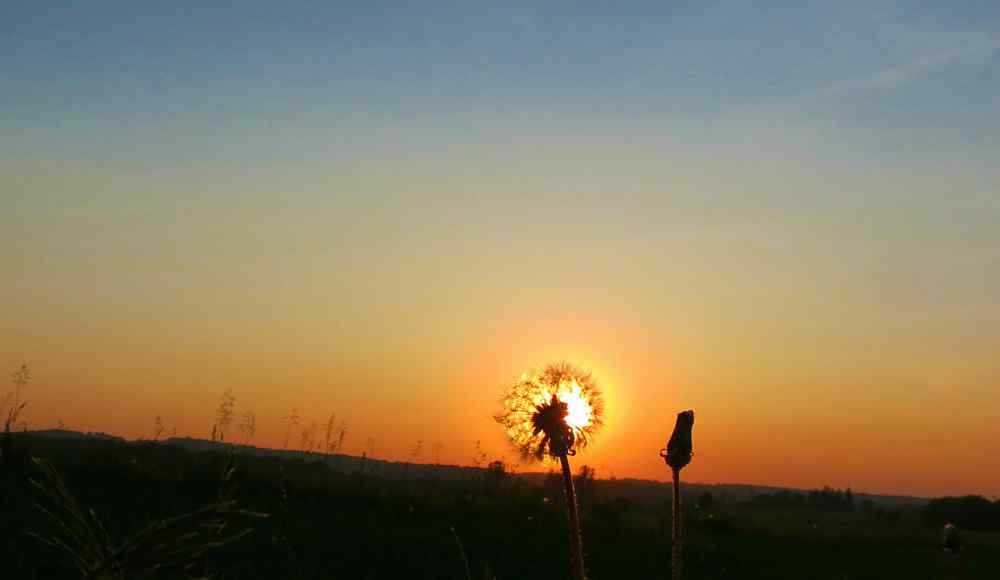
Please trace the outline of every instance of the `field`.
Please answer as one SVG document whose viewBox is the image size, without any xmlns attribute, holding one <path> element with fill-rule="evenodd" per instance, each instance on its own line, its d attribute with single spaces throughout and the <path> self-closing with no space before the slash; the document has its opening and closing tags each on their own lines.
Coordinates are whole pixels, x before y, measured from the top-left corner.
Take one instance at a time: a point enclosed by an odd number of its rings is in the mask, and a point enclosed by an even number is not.
<svg viewBox="0 0 1000 580">
<path fill-rule="evenodd" d="M 568 578 L 568 541 L 558 479 L 544 474 L 509 475 L 498 463 L 487 469 L 430 467 L 321 456 L 263 457 L 245 450 L 193 451 L 190 445 L 81 438 L 73 439 L 17 435 L 14 442 L 16 451 L 4 465 L 2 488 L 4 578 L 80 578 L 70 557 L 42 541 L 66 535 L 35 504 L 52 509 L 52 498 L 28 480 L 44 481 L 30 455 L 47 459 L 84 510 L 92 509 L 106 528 L 109 542 L 117 547 L 149 524 L 209 505 L 224 494 L 252 513 L 232 513 L 217 536 L 246 531 L 238 540 L 198 554 L 181 566 L 156 568 L 148 577 L 281 578 L 430 578 L 481 579 Z M 728 578 L 848 579 L 863 578 L 1000 578 L 1000 534 L 963 532 L 964 549 L 956 555 L 942 550 L 940 528 L 922 523 L 920 502 L 875 498 L 863 508 L 827 509 L 808 506 L 775 506 L 756 490 L 734 486 L 692 486 L 685 498 L 687 534 L 684 577 L 693 579 Z M 668 578 L 670 568 L 670 486 L 650 482 L 583 478 L 578 478 L 589 578 Z M 232 474 L 221 484 L 228 465 Z"/>
</svg>

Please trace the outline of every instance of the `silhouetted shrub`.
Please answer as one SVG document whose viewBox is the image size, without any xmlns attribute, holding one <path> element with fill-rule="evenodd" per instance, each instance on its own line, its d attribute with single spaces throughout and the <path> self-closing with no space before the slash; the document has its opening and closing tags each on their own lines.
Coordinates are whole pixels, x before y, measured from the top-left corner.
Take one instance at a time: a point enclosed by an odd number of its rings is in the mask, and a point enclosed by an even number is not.
<svg viewBox="0 0 1000 580">
<path fill-rule="evenodd" d="M 971 495 L 962 497 L 947 497 L 933 500 L 926 505 L 922 512 L 923 521 L 928 525 L 938 527 L 948 523 L 954 524 L 960 528 L 972 530 L 1000 530 L 1000 502 L 992 502 L 980 496 Z"/>
</svg>

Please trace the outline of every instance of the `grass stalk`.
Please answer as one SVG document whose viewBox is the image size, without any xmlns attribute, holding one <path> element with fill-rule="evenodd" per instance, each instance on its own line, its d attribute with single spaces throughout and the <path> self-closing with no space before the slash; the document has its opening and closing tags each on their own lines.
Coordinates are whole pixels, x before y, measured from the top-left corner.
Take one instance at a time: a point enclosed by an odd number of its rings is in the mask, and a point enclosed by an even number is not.
<svg viewBox="0 0 1000 580">
<path fill-rule="evenodd" d="M 449 526 L 458 547 L 461 558 L 464 566 L 465 576 L 466 580 L 472 580 L 471 569 L 464 547 L 454 527 L 455 526 Z"/>
</svg>

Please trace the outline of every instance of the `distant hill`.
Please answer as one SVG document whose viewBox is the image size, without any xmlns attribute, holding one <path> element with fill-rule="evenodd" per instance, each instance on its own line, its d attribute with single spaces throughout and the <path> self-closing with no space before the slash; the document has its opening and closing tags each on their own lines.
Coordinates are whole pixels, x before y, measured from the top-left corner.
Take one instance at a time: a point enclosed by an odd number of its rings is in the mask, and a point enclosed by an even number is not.
<svg viewBox="0 0 1000 580">
<path fill-rule="evenodd" d="M 432 477 L 443 479 L 458 477 L 467 477 L 479 475 L 483 470 L 475 467 L 435 464 L 425 464 L 390 461 L 373 458 L 343 454 L 332 454 L 328 456 L 324 453 L 264 448 L 249 445 L 235 444 L 238 452 L 260 457 L 279 458 L 312 462 L 326 462 L 330 467 L 339 471 L 374 473 L 389 478 Z M 185 437 L 173 437 L 165 440 L 161 444 L 177 446 L 196 452 L 221 452 L 227 449 L 230 444 L 216 441 Z"/>
<path fill-rule="evenodd" d="M 236 444 L 235 448 L 240 453 L 267 458 L 276 458 L 309 462 L 325 462 L 335 471 L 367 473 L 393 479 L 469 479 L 483 476 L 485 468 L 480 467 L 403 462 L 343 454 L 326 455 L 322 453 L 265 448 L 248 445 Z M 670 494 L 670 482 L 629 478 L 595 480 L 595 493 L 646 504 L 661 502 Z M 746 502 L 757 496 L 786 490 L 808 494 L 809 490 L 750 484 L 719 484 L 685 483 L 684 490 L 686 497 L 691 500 L 706 492 L 710 492 L 716 500 L 724 502 Z M 107 441 L 128 445 L 151 444 L 148 440 L 129 441 L 123 438 L 99 432 L 79 432 L 61 429 L 28 431 L 26 435 L 51 439 Z M 156 444 L 179 447 L 192 452 L 223 452 L 229 447 L 228 443 L 188 437 L 171 437 Z M 855 493 L 857 502 L 868 499 L 883 507 L 907 507 L 925 505 L 930 499 L 916 497 Z M 510 475 L 518 480 L 542 486 L 551 474 L 543 472 L 524 472 Z"/>
<path fill-rule="evenodd" d="M 47 430 L 27 431 L 28 435 L 49 438 L 56 438 L 82 440 L 89 439 L 95 440 L 116 441 L 124 443 L 128 443 L 127 439 L 101 432 L 80 432 L 62 429 L 51 429 Z"/>
</svg>

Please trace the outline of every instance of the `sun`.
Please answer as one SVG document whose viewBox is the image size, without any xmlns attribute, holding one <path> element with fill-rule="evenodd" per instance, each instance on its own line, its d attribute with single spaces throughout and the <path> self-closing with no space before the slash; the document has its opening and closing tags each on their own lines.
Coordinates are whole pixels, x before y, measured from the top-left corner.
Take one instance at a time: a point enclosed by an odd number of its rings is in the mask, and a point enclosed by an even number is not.
<svg viewBox="0 0 1000 580">
<path fill-rule="evenodd" d="M 592 424 L 594 410 L 588 398 L 584 393 L 582 388 L 574 379 L 560 383 L 556 394 L 556 398 L 567 405 L 567 414 L 565 418 L 565 423 L 577 433 Z M 544 396 L 540 403 L 550 400 L 552 394 L 544 391 Z"/>
</svg>

